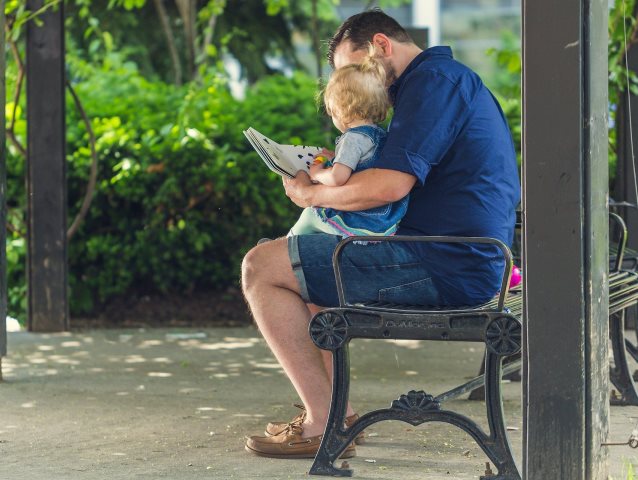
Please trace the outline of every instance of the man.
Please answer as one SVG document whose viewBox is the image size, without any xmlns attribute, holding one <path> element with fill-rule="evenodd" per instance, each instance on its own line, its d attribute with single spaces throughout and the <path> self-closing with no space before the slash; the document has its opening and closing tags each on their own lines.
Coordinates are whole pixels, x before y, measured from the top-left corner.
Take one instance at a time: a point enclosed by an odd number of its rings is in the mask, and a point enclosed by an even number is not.
<svg viewBox="0 0 638 480">
<path fill-rule="evenodd" d="M 367 209 L 399 200 L 410 193 L 409 209 L 399 225 L 398 235 L 487 236 L 511 243 L 516 209 L 520 195 L 515 152 L 506 121 L 497 102 L 474 72 L 454 60 L 449 47 L 435 47 L 422 51 L 397 22 L 377 9 L 358 14 L 345 21 L 330 42 L 328 59 L 334 68 L 362 61 L 371 42 L 386 69 L 388 90 L 395 108 L 386 143 L 376 167 L 352 175 L 345 185 L 336 188 L 312 183 L 304 173 L 283 182 L 287 196 L 300 207 L 317 206 L 349 211 Z M 318 449 L 327 418 L 331 395 L 331 355 L 314 347 L 307 332 L 310 317 L 322 308 L 338 305 L 331 255 L 340 238 L 332 235 L 308 235 L 282 238 L 259 245 L 246 254 L 242 268 L 243 289 L 259 329 L 301 398 L 305 410 L 289 424 L 268 424 L 266 435 L 248 438 L 246 449 L 259 455 L 283 458 L 313 457 Z M 497 292 L 503 268 L 494 247 L 479 244 L 405 243 L 382 242 L 348 246 L 343 255 L 343 275 L 347 298 L 350 302 L 384 300 L 400 303 L 443 306 L 474 305 L 487 301 Z M 353 444 L 344 453 L 344 458 L 355 454 Z M 347 418 L 357 418 L 350 406 Z"/>
</svg>

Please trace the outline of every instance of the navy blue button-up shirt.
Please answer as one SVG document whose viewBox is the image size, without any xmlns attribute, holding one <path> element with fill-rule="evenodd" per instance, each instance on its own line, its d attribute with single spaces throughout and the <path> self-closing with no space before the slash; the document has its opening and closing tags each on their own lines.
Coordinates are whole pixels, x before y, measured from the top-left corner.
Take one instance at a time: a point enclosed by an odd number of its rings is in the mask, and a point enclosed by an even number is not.
<svg viewBox="0 0 638 480">
<path fill-rule="evenodd" d="M 389 89 L 394 106 L 394 115 L 388 130 L 386 145 L 374 167 L 401 171 L 416 176 L 417 182 L 411 193 L 407 212 L 400 224 L 398 234 L 415 235 L 486 236 L 511 244 L 515 220 L 515 209 L 520 199 L 520 187 L 514 147 L 505 117 L 497 101 L 474 72 L 452 58 L 450 47 L 433 47 L 424 51 L 415 58 Z M 477 244 L 420 244 L 413 244 L 434 276 L 433 280 L 446 303 L 450 305 L 473 305 L 489 300 L 499 289 L 503 266 L 500 255 L 494 247 Z"/>
</svg>

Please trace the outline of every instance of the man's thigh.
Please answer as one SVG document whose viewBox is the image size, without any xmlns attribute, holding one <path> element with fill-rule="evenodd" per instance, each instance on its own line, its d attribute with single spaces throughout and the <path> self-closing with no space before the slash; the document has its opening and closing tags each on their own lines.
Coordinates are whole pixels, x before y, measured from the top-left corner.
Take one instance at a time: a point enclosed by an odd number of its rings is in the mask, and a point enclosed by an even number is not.
<svg viewBox="0 0 638 480">
<path fill-rule="evenodd" d="M 442 302 L 431 275 L 423 261 L 411 250 L 407 243 L 393 242 L 370 242 L 365 244 L 351 243 L 345 247 L 340 262 L 342 278 L 346 300 L 350 303 L 377 301 L 397 303 L 425 305 L 438 305 Z M 292 266 L 299 285 L 302 297 L 306 302 L 326 307 L 339 306 L 335 276 L 332 263 L 332 254 L 341 237 L 334 235 L 318 234 L 288 237 L 288 250 Z"/>
</svg>

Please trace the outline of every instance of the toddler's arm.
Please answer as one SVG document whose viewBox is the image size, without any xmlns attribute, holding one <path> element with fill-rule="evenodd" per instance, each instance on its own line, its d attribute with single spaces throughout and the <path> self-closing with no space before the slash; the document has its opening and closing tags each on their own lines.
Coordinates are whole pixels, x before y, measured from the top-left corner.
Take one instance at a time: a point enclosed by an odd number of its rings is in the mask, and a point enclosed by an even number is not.
<svg viewBox="0 0 638 480">
<path fill-rule="evenodd" d="M 310 175 L 311 179 L 324 185 L 331 186 L 340 186 L 345 184 L 350 177 L 353 170 L 349 167 L 340 163 L 334 163 L 332 167 L 323 168 L 323 164 L 313 165 L 310 168 Z"/>
</svg>

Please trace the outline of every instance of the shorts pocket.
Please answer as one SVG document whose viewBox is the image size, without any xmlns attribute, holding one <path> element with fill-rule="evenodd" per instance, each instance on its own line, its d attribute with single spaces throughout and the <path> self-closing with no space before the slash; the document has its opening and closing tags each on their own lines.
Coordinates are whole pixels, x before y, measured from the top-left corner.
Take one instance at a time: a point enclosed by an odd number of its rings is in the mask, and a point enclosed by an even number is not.
<svg viewBox="0 0 638 480">
<path fill-rule="evenodd" d="M 379 301 L 410 305 L 439 305 L 442 301 L 431 277 L 392 287 L 380 289 L 378 292 Z"/>
</svg>

